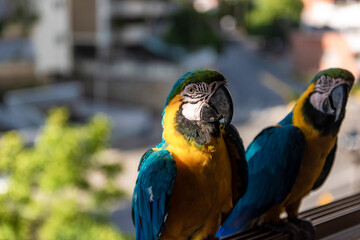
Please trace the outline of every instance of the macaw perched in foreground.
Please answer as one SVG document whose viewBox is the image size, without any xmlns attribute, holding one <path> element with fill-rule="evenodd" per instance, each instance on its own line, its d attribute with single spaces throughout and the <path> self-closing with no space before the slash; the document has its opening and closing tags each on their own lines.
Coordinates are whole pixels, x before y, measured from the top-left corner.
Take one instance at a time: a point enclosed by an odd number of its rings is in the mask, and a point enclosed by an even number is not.
<svg viewBox="0 0 360 240">
<path fill-rule="evenodd" d="M 162 142 L 155 147 L 147 151 L 140 160 L 138 176 L 132 199 L 133 216 L 136 232 L 136 239 L 215 239 L 216 233 L 223 219 L 231 210 L 234 204 L 245 192 L 247 185 L 247 166 L 243 144 L 238 132 L 230 123 L 233 113 L 233 105 L 231 97 L 225 85 L 227 81 L 218 71 L 204 69 L 191 72 L 184 75 L 176 82 L 167 99 L 163 114 L 162 124 L 163 128 Z M 223 118 L 225 123 L 219 123 Z"/>
<path fill-rule="evenodd" d="M 320 187 L 327 177 L 332 166 L 335 157 L 337 137 L 344 115 L 349 92 L 354 82 L 354 76 L 347 70 L 332 68 L 318 73 L 298 100 L 292 112 L 276 125 L 265 129 L 257 135 L 245 152 L 249 170 L 249 182 L 246 194 L 239 200 L 228 218 L 220 228 L 217 236 L 223 237 L 242 230 L 253 222 L 261 223 L 265 226 L 277 231 L 285 231 L 300 236 L 300 239 L 313 239 L 315 232 L 310 222 L 298 219 L 297 215 L 302 198 L 314 190 Z M 280 219 L 280 215 L 285 210 L 289 219 L 287 223 Z"/>
</svg>

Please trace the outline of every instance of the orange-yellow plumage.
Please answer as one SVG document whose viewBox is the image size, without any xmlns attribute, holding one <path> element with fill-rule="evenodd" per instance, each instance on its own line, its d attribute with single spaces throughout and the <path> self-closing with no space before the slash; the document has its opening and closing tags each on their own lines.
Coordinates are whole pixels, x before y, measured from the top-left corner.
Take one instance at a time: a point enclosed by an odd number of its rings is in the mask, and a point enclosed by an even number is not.
<svg viewBox="0 0 360 240">
<path fill-rule="evenodd" d="M 226 87 L 226 80 L 218 71 L 203 69 L 187 73 L 176 82 L 167 99 L 163 113 L 163 127 L 162 142 L 155 147 L 147 151 L 140 160 L 138 177 L 133 196 L 133 216 L 136 232 L 136 239 L 140 240 L 157 239 L 215 239 L 219 227 L 232 208 L 234 203 L 243 195 L 247 187 L 248 173 L 242 141 L 235 127 L 230 124 L 233 113 L 233 103 L 229 92 Z"/>
<path fill-rule="evenodd" d="M 329 174 L 335 158 L 337 137 L 345 112 L 346 105 L 350 90 L 354 81 L 354 77 L 349 71 L 342 69 L 327 69 L 317 74 L 313 79 L 305 91 L 300 97 L 292 111 L 277 125 L 266 128 L 260 132 L 246 150 L 246 155 L 249 168 L 249 184 L 246 193 L 236 204 L 230 215 L 222 225 L 217 235 L 223 237 L 244 229 L 253 223 L 259 223 L 275 231 L 291 233 L 297 239 L 315 239 L 315 231 L 311 223 L 298 217 L 298 212 L 301 201 L 305 196 L 322 185 Z M 287 221 L 281 221 L 280 216 L 284 210 L 287 214 Z"/>
<path fill-rule="evenodd" d="M 309 194 L 320 175 L 324 167 L 327 157 L 335 145 L 337 137 L 332 135 L 322 135 L 322 133 L 305 120 L 303 109 L 304 104 L 309 95 L 313 92 L 315 83 L 311 83 L 306 90 L 298 100 L 296 105 L 293 110 L 293 125 L 301 129 L 305 137 L 306 145 L 298 175 L 291 191 L 284 201 L 279 206 L 275 206 L 264 215 L 265 221 L 278 222 L 280 219 L 280 213 L 284 210 L 286 210 L 289 217 L 297 217 L 298 211 L 302 198 Z"/>
<path fill-rule="evenodd" d="M 181 96 L 176 96 L 165 109 L 164 114 L 164 127 L 163 136 L 168 145 L 166 149 L 171 153 L 175 160 L 177 165 L 177 175 L 171 200 L 171 206 L 168 219 L 161 239 L 187 239 L 187 237 L 193 235 L 194 239 L 202 239 L 209 235 L 215 235 L 220 223 L 222 213 L 226 213 L 230 211 L 232 207 L 231 174 L 230 161 L 224 141 L 222 137 L 212 139 L 210 143 L 200 147 L 196 145 L 193 141 L 188 142 L 181 134 L 176 131 L 175 115 L 181 103 Z"/>
</svg>

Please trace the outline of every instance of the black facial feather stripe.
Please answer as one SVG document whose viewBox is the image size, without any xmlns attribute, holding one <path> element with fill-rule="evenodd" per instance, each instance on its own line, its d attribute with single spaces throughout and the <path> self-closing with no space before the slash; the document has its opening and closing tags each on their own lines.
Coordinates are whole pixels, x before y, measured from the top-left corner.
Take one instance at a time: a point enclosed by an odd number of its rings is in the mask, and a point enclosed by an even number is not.
<svg viewBox="0 0 360 240">
<path fill-rule="evenodd" d="M 314 88 L 315 91 L 320 93 L 324 93 L 329 91 L 338 86 L 342 84 L 346 84 L 352 87 L 352 83 L 341 78 L 334 79 L 328 76 L 323 75 L 320 78 L 317 82 Z"/>
<path fill-rule="evenodd" d="M 192 104 L 196 104 L 201 101 L 202 101 L 202 99 L 198 99 L 195 101 L 186 101 L 188 100 L 183 101 L 184 104 L 188 104 L 186 103 Z"/>
<path fill-rule="evenodd" d="M 324 93 L 328 91 L 329 91 L 331 86 L 326 87 L 316 86 L 314 90 L 317 92 Z"/>
<path fill-rule="evenodd" d="M 183 96 L 186 97 L 193 99 L 203 99 L 207 96 L 206 95 L 205 93 L 196 93 L 192 94 L 184 93 Z"/>
</svg>

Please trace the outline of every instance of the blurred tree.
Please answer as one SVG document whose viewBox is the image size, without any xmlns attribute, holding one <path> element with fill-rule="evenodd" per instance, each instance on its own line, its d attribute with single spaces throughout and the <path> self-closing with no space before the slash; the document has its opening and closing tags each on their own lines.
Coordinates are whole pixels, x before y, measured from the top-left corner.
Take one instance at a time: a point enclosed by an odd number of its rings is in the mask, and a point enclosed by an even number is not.
<svg viewBox="0 0 360 240">
<path fill-rule="evenodd" d="M 208 46 L 212 47 L 218 51 L 222 50 L 224 42 L 220 35 L 214 29 L 213 24 L 218 18 L 214 15 L 204 13 L 200 13 L 194 10 L 192 6 L 188 4 L 184 4 L 184 6 L 170 15 L 168 20 L 169 22 L 168 30 L 164 36 L 164 40 L 169 43 L 183 47 L 188 50 L 191 51 L 200 49 L 201 47 Z"/>
<path fill-rule="evenodd" d="M 232 15 L 237 21 L 238 27 L 242 28 L 243 31 L 250 35 L 254 35 L 260 37 L 264 40 L 264 48 L 267 50 L 281 51 L 288 43 L 289 34 L 291 30 L 299 26 L 300 16 L 303 7 L 302 0 L 225 0 L 220 1 L 219 12 L 219 16 Z"/>
<path fill-rule="evenodd" d="M 247 28 L 246 27 L 246 17 L 249 11 L 250 1 L 252 0 L 223 0 L 219 2 L 219 11 L 218 13 L 220 17 L 222 17 L 226 15 L 230 15 L 234 17 L 237 21 L 238 25 L 239 26 L 243 29 Z"/>
<path fill-rule="evenodd" d="M 287 44 L 290 31 L 299 26 L 300 16 L 303 7 L 302 0 L 255 0 L 250 2 L 250 6 L 249 11 L 246 17 L 246 27 L 249 34 L 256 35 L 263 37 L 265 41 L 265 49 L 272 50 L 276 48 L 281 48 Z"/>
<path fill-rule="evenodd" d="M 38 18 L 37 13 L 35 9 L 34 4 L 31 0 L 6 0 L 4 5 L 7 10 L 6 14 L 2 15 L 0 21 L 0 37 L 3 33 L 5 31 L 6 27 L 11 26 L 18 25 L 21 29 L 20 35 L 23 37 L 27 37 L 30 33 L 31 28 Z"/>
<path fill-rule="evenodd" d="M 51 111 L 46 123 L 33 147 L 26 147 L 18 133 L 13 131 L 5 134 L 0 140 L 0 239 L 13 240 L 107 240 L 117 240 L 126 239 L 123 235 L 117 232 L 110 224 L 106 213 L 108 204 L 119 200 L 123 193 L 115 187 L 114 180 L 121 169 L 118 165 L 103 162 L 96 158 L 96 153 L 104 147 L 109 134 L 109 123 L 106 117 L 99 115 L 94 117 L 88 124 L 81 126 L 72 126 L 67 123 L 69 116 L 68 111 L 62 107 Z M 93 187 L 89 178 L 89 173 L 96 171 L 103 175 L 105 180 L 102 186 Z"/>
</svg>

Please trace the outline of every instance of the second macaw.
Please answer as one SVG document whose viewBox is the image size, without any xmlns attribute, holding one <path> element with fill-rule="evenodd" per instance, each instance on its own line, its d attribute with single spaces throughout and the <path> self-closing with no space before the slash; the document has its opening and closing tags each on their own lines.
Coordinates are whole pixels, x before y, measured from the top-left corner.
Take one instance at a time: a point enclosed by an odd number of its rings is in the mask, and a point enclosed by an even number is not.
<svg viewBox="0 0 360 240">
<path fill-rule="evenodd" d="M 133 210 L 133 218 L 136 230 L 136 239 L 177 239 L 181 240 L 194 239 L 215 239 L 216 233 L 221 223 L 231 210 L 234 204 L 245 192 L 247 185 L 247 167 L 244 148 L 240 137 L 237 131 L 230 123 L 233 113 L 233 109 L 231 97 L 225 85 L 226 81 L 223 75 L 216 71 L 204 69 L 190 72 L 181 77 L 175 84 L 167 99 L 163 114 L 163 139 L 160 144 L 146 152 L 140 160 L 138 177 L 134 191 L 132 204 Z"/>
<path fill-rule="evenodd" d="M 220 229 L 217 235 L 221 237 L 235 233 L 256 222 L 277 231 L 284 231 L 300 235 L 300 239 L 314 239 L 314 230 L 310 222 L 298 218 L 298 212 L 302 199 L 313 190 L 319 188 L 328 176 L 335 157 L 337 137 L 342 122 L 345 115 L 345 109 L 349 93 L 354 83 L 354 77 L 348 70 L 334 68 L 322 71 L 317 74 L 297 101 L 293 110 L 277 125 L 264 129 L 253 141 L 246 150 L 249 172 L 249 182 L 247 192 L 237 203 L 232 212 Z M 288 222 L 281 220 L 280 215 L 284 210 L 287 214 Z"/>
</svg>

